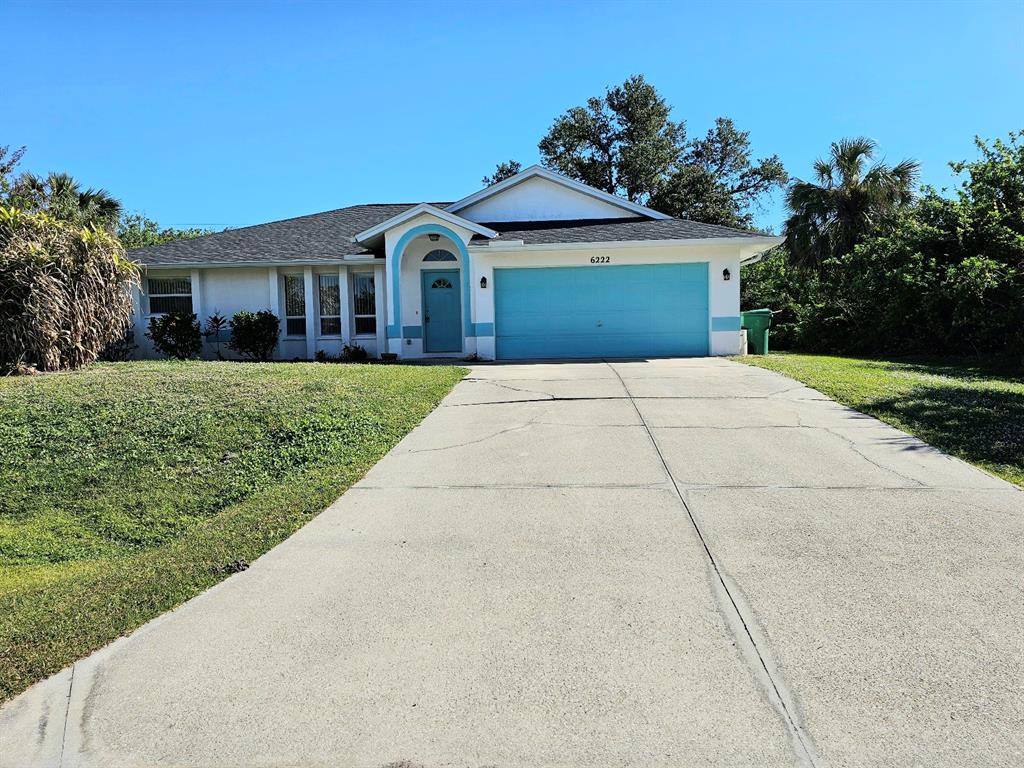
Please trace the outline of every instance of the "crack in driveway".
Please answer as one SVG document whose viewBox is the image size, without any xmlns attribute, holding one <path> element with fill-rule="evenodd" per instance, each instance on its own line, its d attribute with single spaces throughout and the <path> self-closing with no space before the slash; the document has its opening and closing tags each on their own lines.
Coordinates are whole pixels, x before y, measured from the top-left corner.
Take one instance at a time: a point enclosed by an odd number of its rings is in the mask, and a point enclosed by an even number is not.
<svg viewBox="0 0 1024 768">
<path fill-rule="evenodd" d="M 404 452 L 408 454 L 417 454 L 450 450 L 471 445 L 480 444 L 496 438 L 502 435 L 526 429 L 535 422 L 531 422 L 506 428 L 498 431 L 475 439 L 449 445 L 428 448 L 412 449 Z"/>
</svg>

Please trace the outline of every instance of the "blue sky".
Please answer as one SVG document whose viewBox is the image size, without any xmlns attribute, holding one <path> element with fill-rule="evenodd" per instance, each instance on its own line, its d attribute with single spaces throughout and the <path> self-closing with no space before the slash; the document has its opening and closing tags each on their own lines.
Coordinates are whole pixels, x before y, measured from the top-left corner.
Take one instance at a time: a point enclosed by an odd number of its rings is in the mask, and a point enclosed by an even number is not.
<svg viewBox="0 0 1024 768">
<path fill-rule="evenodd" d="M 635 73 L 642 73 L 663 93 L 693 134 L 703 134 L 721 114 L 749 132 L 757 155 L 779 154 L 790 174 L 807 177 L 812 163 L 836 138 L 863 134 L 875 139 L 892 162 L 910 155 L 923 163 L 923 180 L 944 187 L 953 181 L 946 162 L 974 156 L 973 135 L 993 138 L 1024 126 L 1024 2 L 809 3 L 336 3 L 7 3 L 0 7 L 8 65 L 0 107 L 0 144 L 28 145 L 23 170 L 68 170 L 87 185 L 105 187 L 132 209 L 172 226 L 239 226 L 364 202 L 456 199 L 473 191 L 498 161 L 514 157 L 527 165 L 539 160 L 536 145 L 557 114 Z M 784 214 L 778 197 L 757 220 L 777 230 Z"/>
</svg>

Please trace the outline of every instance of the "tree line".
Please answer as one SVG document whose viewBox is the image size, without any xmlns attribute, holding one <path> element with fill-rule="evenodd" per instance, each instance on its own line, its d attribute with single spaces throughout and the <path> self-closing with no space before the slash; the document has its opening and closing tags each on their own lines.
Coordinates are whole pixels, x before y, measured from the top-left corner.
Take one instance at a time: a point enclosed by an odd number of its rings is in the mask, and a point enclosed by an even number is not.
<svg viewBox="0 0 1024 768">
<path fill-rule="evenodd" d="M 213 231 L 207 229 L 162 227 L 155 221 L 139 213 L 126 213 L 121 202 L 105 189 L 84 188 L 72 175 L 64 172 L 50 172 L 44 176 L 27 171 L 16 174 L 15 170 L 25 154 L 25 146 L 14 150 L 7 146 L 0 146 L 0 206 L 35 213 L 45 213 L 54 219 L 79 227 L 96 227 L 116 236 L 127 250 L 178 240 L 195 238 Z"/>
</svg>

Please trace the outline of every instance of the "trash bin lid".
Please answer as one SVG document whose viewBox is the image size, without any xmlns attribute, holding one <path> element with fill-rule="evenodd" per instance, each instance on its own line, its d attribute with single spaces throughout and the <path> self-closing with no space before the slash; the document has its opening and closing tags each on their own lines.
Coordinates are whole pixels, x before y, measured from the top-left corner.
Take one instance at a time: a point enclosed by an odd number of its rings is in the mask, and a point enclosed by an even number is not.
<svg viewBox="0 0 1024 768">
<path fill-rule="evenodd" d="M 772 310 L 765 308 L 758 308 L 760 309 L 746 310 L 741 312 L 742 315 L 758 315 L 760 316 L 767 315 L 769 316 L 773 314 Z"/>
</svg>

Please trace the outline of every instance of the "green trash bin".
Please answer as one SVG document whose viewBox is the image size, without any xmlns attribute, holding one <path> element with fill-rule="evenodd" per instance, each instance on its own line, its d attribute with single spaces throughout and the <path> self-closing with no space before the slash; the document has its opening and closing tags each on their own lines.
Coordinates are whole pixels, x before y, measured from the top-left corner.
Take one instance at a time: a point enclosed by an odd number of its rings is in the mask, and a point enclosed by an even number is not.
<svg viewBox="0 0 1024 768">
<path fill-rule="evenodd" d="M 741 319 L 742 327 L 746 329 L 748 344 L 753 354 L 764 355 L 768 353 L 768 338 L 772 317 L 772 310 L 765 308 L 746 311 L 741 313 Z"/>
</svg>

